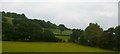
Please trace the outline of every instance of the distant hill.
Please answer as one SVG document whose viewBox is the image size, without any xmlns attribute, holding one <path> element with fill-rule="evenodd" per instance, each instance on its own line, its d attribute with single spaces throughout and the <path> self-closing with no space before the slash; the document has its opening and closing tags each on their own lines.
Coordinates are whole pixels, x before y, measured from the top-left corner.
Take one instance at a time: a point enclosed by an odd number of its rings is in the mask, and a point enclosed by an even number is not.
<svg viewBox="0 0 120 54">
<path fill-rule="evenodd" d="M 3 10 L 2 15 L 2 28 L 3 26 L 2 31 L 2 36 L 3 40 L 22 40 L 23 42 L 23 40 L 27 41 L 25 40 L 34 41 L 61 41 L 61 40 L 56 38 L 55 35 L 56 35 L 55 30 L 56 30 L 60 31 L 61 27 L 56 25 L 57 24 L 52 23 L 49 21 L 46 22 L 45 20 L 32 19 L 28 19 L 25 15 L 26 14 L 21 13 L 23 14 L 19 14 L 12 12 L 13 13 L 9 12 L 4 12 Z M 68 30 L 71 30 L 64 26 L 61 28 L 65 30 L 64 32 Z M 71 33 L 71 31 L 66 34 L 62 34 L 65 35 L 70 35 Z M 59 34 L 60 36 L 60 32 L 56 32 L 58 33 L 57 35 Z"/>
</svg>

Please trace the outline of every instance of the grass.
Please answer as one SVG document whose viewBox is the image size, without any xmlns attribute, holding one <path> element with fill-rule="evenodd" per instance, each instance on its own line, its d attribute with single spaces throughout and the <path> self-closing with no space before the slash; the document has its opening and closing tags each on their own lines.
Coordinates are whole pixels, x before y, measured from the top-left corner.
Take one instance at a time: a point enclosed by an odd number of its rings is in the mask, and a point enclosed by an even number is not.
<svg viewBox="0 0 120 54">
<path fill-rule="evenodd" d="M 56 37 L 63 40 L 69 40 L 70 38 L 70 36 L 54 36 Z"/>
<path fill-rule="evenodd" d="M 65 30 L 61 33 L 65 35 L 69 35 L 73 32 L 70 30 Z M 51 32 L 52 30 L 54 34 L 61 34 L 59 29 L 51 29 Z"/>
<path fill-rule="evenodd" d="M 19 42 L 7 41 L 3 41 L 3 52 L 113 52 L 109 50 L 107 50 L 96 48 L 86 46 L 74 44 L 72 43 L 63 43 L 49 42 Z"/>
<path fill-rule="evenodd" d="M 0 54 L 2 51 L 2 41 L 0 39 Z"/>
<path fill-rule="evenodd" d="M 73 32 L 70 30 L 66 30 L 62 32 L 62 34 L 69 35 Z"/>
</svg>

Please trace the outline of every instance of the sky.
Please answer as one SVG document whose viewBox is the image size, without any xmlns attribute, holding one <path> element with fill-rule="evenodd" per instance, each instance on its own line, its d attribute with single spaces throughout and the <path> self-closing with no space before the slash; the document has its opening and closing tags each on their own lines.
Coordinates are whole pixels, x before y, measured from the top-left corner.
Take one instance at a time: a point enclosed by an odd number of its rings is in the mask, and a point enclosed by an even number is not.
<svg viewBox="0 0 120 54">
<path fill-rule="evenodd" d="M 117 1 L 119 0 L 115 0 L 113 1 L 114 0 L 104 1 L 106 0 L 98 1 L 98 2 L 94 0 L 94 1 L 90 2 L 92 1 L 85 0 L 81 2 L 80 0 L 79 1 L 77 0 L 63 0 L 65 1 L 57 0 L 58 1 L 53 0 L 49 1 L 51 0 L 43 0 L 45 1 L 41 0 L 41 1 L 39 0 L 39 2 L 31 1 L 25 0 L 27 1 L 21 0 L 15 0 L 11 1 L 7 0 L 2 0 L 2 2 L 0 4 L 0 11 L 14 12 L 19 13 L 23 13 L 30 19 L 38 19 L 47 21 L 51 21 L 53 23 L 58 24 L 56 25 L 63 24 L 67 27 L 69 28 L 73 28 L 84 29 L 89 25 L 89 23 L 93 22 L 91 23 L 98 23 L 104 30 L 110 28 L 110 27 L 114 27 L 118 25 L 118 3 Z"/>
</svg>

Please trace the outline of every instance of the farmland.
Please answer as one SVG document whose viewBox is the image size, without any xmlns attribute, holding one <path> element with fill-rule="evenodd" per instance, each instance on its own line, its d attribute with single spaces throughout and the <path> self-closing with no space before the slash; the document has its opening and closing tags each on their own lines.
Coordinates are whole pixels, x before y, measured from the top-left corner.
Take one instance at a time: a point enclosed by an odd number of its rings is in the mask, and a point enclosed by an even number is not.
<svg viewBox="0 0 120 54">
<path fill-rule="evenodd" d="M 70 43 L 65 43 L 51 42 L 22 42 L 8 41 L 3 41 L 3 50 L 1 51 L 6 52 L 113 52 L 111 51 L 102 49 L 90 47 L 76 44 Z"/>
</svg>

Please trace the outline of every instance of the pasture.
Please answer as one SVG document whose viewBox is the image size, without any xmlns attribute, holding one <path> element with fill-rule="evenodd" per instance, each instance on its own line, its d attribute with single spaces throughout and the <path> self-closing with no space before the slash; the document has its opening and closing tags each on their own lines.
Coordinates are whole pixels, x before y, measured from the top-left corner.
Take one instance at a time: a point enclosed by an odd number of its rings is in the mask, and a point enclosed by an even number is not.
<svg viewBox="0 0 120 54">
<path fill-rule="evenodd" d="M 69 35 L 73 32 L 70 30 L 64 30 L 62 33 L 62 35 Z M 60 30 L 58 29 L 50 29 L 54 34 L 58 34 L 61 35 L 60 32 Z"/>
<path fill-rule="evenodd" d="M 5 52 L 113 52 L 109 50 L 106 50 L 98 48 L 90 47 L 76 44 L 72 43 L 65 43 L 51 42 L 22 42 L 8 41 L 3 41 L 3 45 L 2 43 L 3 48 L 2 51 Z"/>
<path fill-rule="evenodd" d="M 54 36 L 56 37 L 63 40 L 67 40 L 67 42 L 70 38 L 70 36 Z"/>
</svg>

